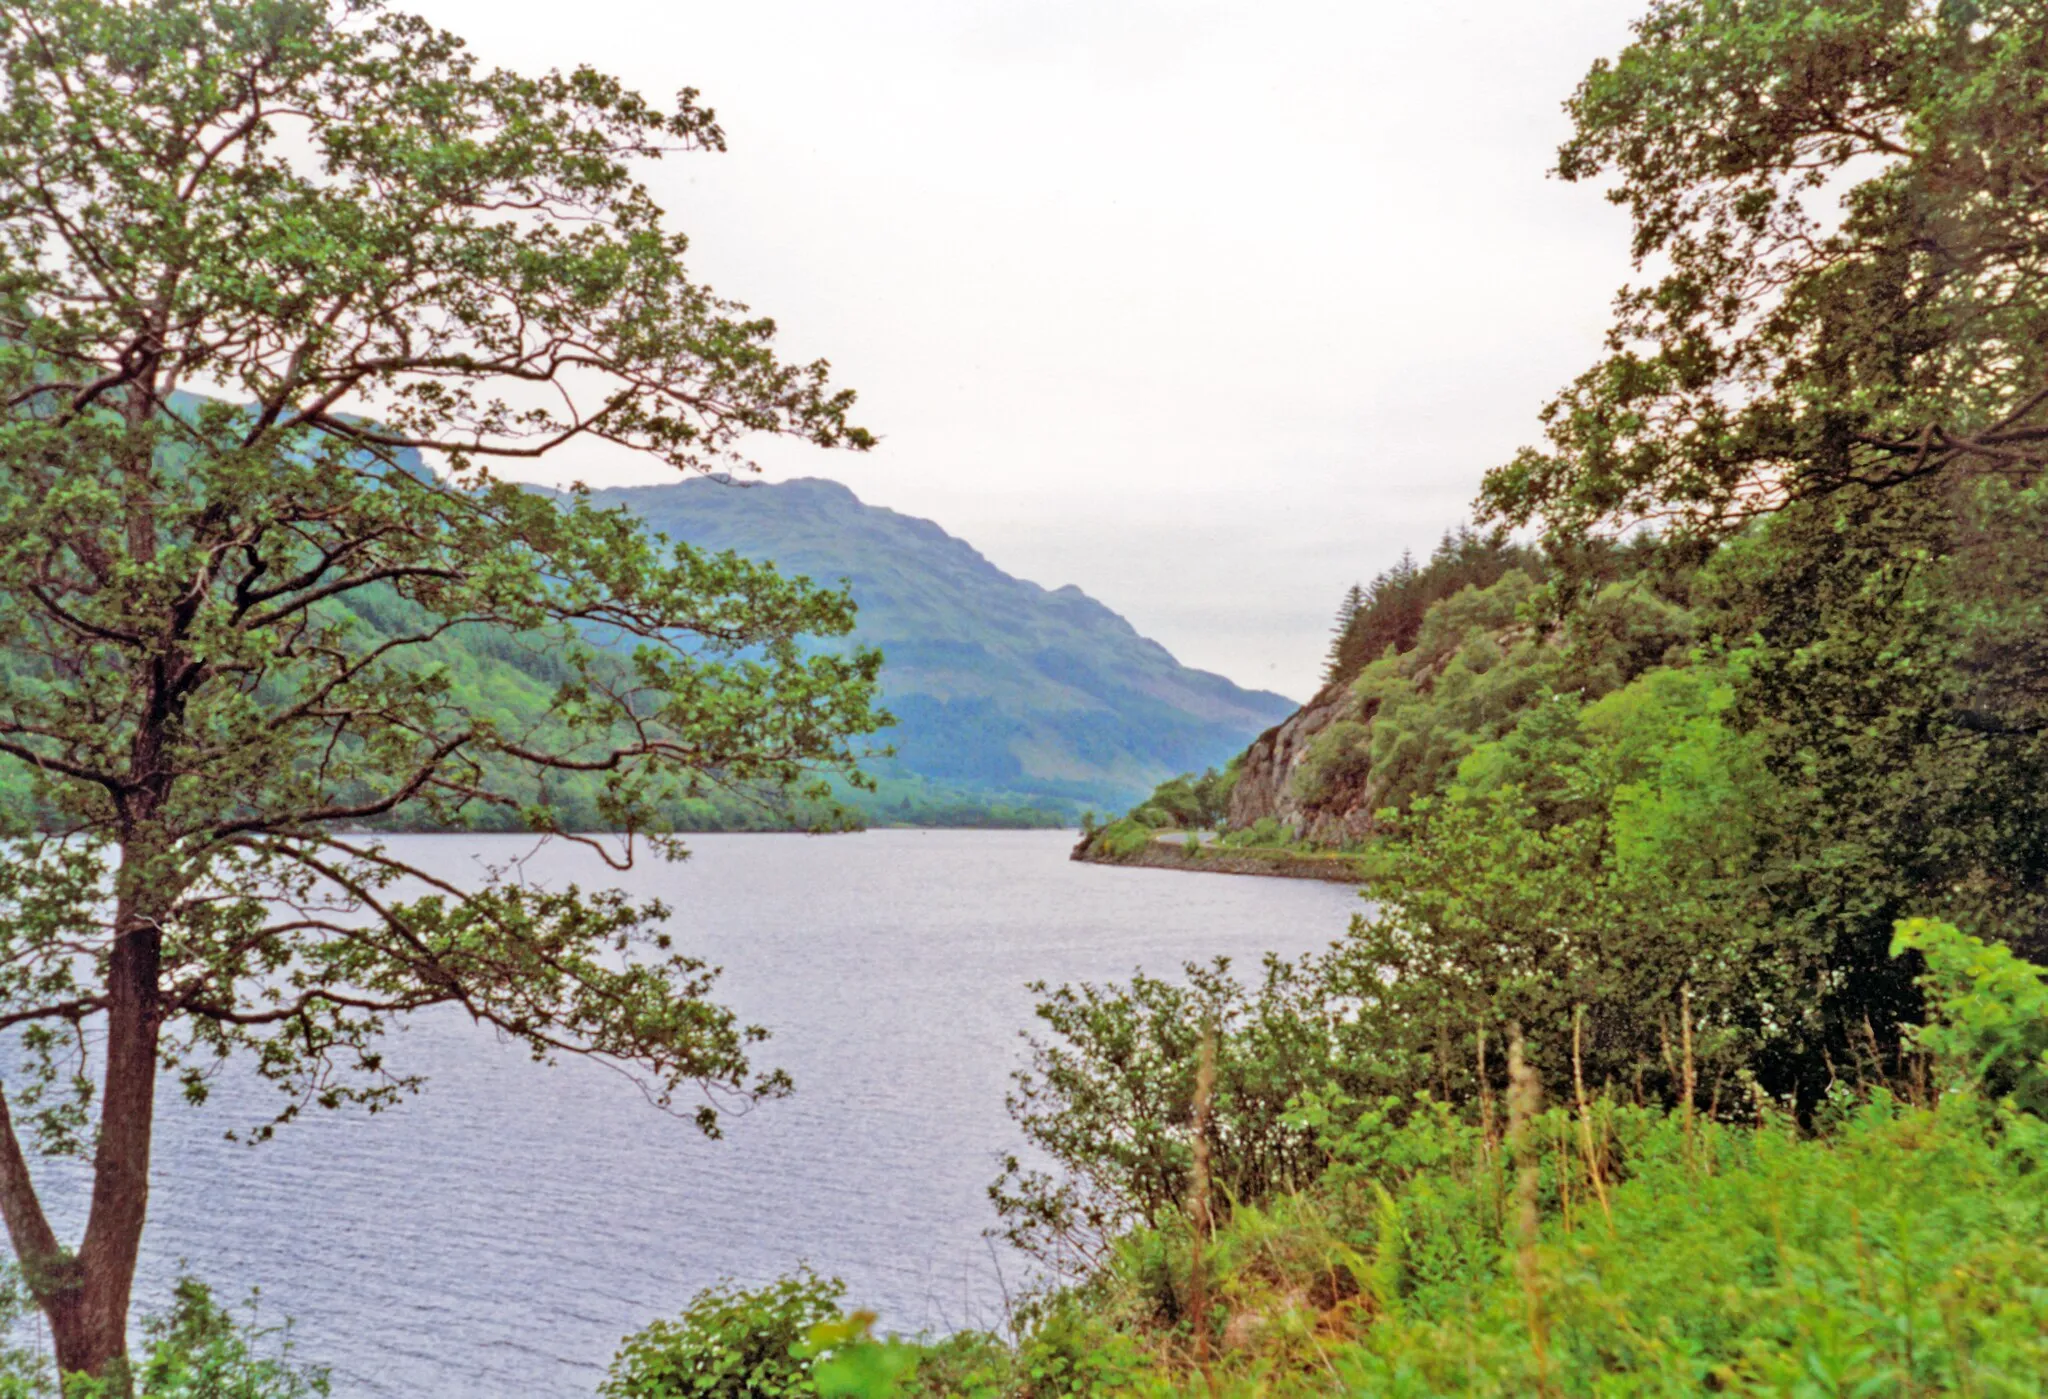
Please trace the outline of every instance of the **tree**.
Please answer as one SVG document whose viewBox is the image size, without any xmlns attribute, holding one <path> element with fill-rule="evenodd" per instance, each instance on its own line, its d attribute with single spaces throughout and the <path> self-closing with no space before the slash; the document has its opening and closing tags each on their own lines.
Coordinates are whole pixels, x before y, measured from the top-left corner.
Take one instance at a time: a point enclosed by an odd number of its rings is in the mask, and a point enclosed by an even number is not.
<svg viewBox="0 0 2048 1399">
<path fill-rule="evenodd" d="M 1488 475 L 1481 504 L 1491 517 L 1519 524 L 1542 517 L 1559 536 L 1648 515 L 1714 534 L 1792 501 L 1857 486 L 1890 487 L 1948 473 L 2033 480 L 2048 463 L 2047 145 L 2038 136 L 2048 111 L 2048 12 L 2031 0 L 1655 0 L 1620 59 L 1596 64 L 1569 104 L 1576 134 L 1561 148 L 1558 172 L 1570 181 L 1612 177 L 1609 199 L 1630 209 L 1637 266 L 1656 264 L 1656 278 L 1620 293 L 1607 354 L 1545 410 L 1549 442 Z"/>
<path fill-rule="evenodd" d="M 723 146 L 713 115 L 688 90 L 667 110 L 588 70 L 535 78 L 481 68 L 456 38 L 369 0 L 19 0 L 0 12 L 0 613 L 0 764 L 29 774 L 0 873 L 0 1022 L 21 1048 L 0 1107 L 0 1209 L 64 1370 L 126 1382 L 126 1312 L 147 1203 L 154 1089 L 172 1071 L 196 1099 L 221 1060 L 242 1052 L 287 1094 L 280 1120 L 310 1105 L 383 1104 L 419 1082 L 384 1062 L 377 1036 L 395 1016 L 446 1003 L 525 1042 L 538 1057 L 586 1054 L 627 1069 L 661 1105 L 692 1083 L 710 1095 L 697 1117 L 715 1131 L 715 1105 L 785 1090 L 746 1059 L 760 1034 L 708 999 L 714 972 L 671 948 L 659 908 L 610 892 L 532 889 L 509 871 L 466 889 L 351 832 L 367 822 L 448 824 L 493 810 L 542 835 L 564 835 L 550 792 L 568 774 L 599 783 L 601 814 L 626 842 L 591 846 L 624 863 L 642 836 L 673 856 L 664 808 L 711 783 L 789 785 L 854 760 L 853 740 L 874 727 L 875 654 L 807 648 L 852 626 L 845 595 L 646 535 L 624 516 L 499 482 L 489 466 L 604 441 L 685 470 L 734 459 L 748 432 L 792 433 L 824 446 L 870 444 L 820 363 L 792 367 L 772 352 L 773 326 L 692 281 L 633 160 Z M 488 638 L 561 680 L 547 720 L 513 730 L 461 696 L 428 657 L 442 638 Z M 92 1155 L 91 1210 L 76 1252 L 59 1242 L 39 1203 L 23 1143 Z"/>
<path fill-rule="evenodd" d="M 1832 1057 L 1861 1052 L 1919 1016 L 1914 963 L 1890 958 L 1891 924 L 1904 913 L 1937 913 L 2034 950 L 2048 944 L 2047 708 L 2040 643 L 2044 469 L 2048 467 L 2048 144 L 2048 9 L 2010 0 L 1655 0 L 1620 58 L 1596 64 L 1569 104 L 1576 128 L 1557 166 L 1567 180 L 1612 179 L 1610 198 L 1631 212 L 1636 260 L 1656 275 L 1619 295 L 1607 353 L 1547 408 L 1548 445 L 1488 474 L 1481 508 L 1505 524 L 1541 522 L 1562 546 L 1650 518 L 1697 556 L 1732 538 L 1704 577 L 1717 596 L 1705 619 L 1744 663 L 1737 722 L 1762 736 L 1777 795 L 1758 841 L 1779 935 L 1832 949 L 1812 996 L 1829 1010 Z M 1833 1072 L 1808 1060 L 1806 1090 Z"/>
<path fill-rule="evenodd" d="M 1327 653 L 1323 679 L 1325 686 L 1339 679 L 1343 671 L 1346 643 L 1356 618 L 1366 602 L 1365 590 L 1355 582 L 1347 591 L 1341 602 L 1332 630 L 1332 639 Z"/>
<path fill-rule="evenodd" d="M 1812 964 L 1794 939 L 1762 940 L 1752 868 L 1755 808 L 1766 789 L 1751 739 L 1725 727 L 1732 689 L 1714 668 L 1656 668 L 1592 703 L 1546 691 L 1505 735 L 1477 746 L 1433 795 L 1416 800 L 1371 853 L 1370 879 L 1377 905 L 1330 960 L 1332 994 L 1355 1003 L 1352 1033 L 1389 1092 L 1463 1094 L 1475 1082 L 1482 1033 L 1492 1041 L 1494 1074 L 1510 1023 L 1522 1025 L 1545 1076 L 1570 1080 L 1576 1026 L 1585 1076 L 1676 1097 L 1682 1088 L 1672 1050 L 1689 1005 L 1709 1085 L 1804 1037 L 1810 1013 L 1801 985 Z"/>
</svg>

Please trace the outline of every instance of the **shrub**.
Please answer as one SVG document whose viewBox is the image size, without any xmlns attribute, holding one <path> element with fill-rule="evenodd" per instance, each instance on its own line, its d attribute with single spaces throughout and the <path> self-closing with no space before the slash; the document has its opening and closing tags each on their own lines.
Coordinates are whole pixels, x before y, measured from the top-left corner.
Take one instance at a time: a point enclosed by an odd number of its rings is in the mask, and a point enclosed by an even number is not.
<svg viewBox="0 0 2048 1399">
<path fill-rule="evenodd" d="M 1367 725 L 1353 720 L 1338 720 L 1315 735 L 1290 778 L 1294 794 L 1305 804 L 1320 805 L 1360 786 L 1371 769 L 1371 730 Z"/>
<path fill-rule="evenodd" d="M 1930 997 L 1930 1022 L 1919 1029 L 1915 1038 L 1919 1047 L 1945 1062 L 1952 1080 L 1999 1098 L 2009 1098 L 2022 1109 L 2037 1115 L 2048 1114 L 2048 978 L 2042 969 L 2015 956 L 2009 949 L 1962 933 L 1950 923 L 1915 918 L 1898 923 L 1893 946 L 1894 956 L 1909 950 L 1919 952 L 1928 967 L 1922 982 Z"/>
<path fill-rule="evenodd" d="M 1276 818 L 1268 816 L 1260 818 L 1249 826 L 1231 832 L 1220 842 L 1225 845 L 1240 848 L 1275 847 L 1290 844 L 1294 841 L 1294 832 Z"/>
<path fill-rule="evenodd" d="M 1269 958 L 1257 983 L 1248 987 L 1232 975 L 1228 959 L 1185 966 L 1179 983 L 1138 974 L 1126 985 L 1034 985 L 1043 1032 L 1031 1038 L 1031 1066 L 1017 1073 L 1007 1107 L 1036 1154 L 1057 1166 L 1057 1174 L 1031 1169 L 1012 1156 L 990 1191 L 1010 1243 L 1072 1276 L 1099 1266 L 1115 1236 L 1136 1225 L 1154 1226 L 1185 1203 L 1191 1166 L 1195 1065 L 1204 1035 L 1213 1025 L 1217 1038 L 1215 1093 L 1210 1135 L 1213 1178 L 1220 1198 L 1250 1203 L 1311 1182 L 1322 1164 L 1309 1132 L 1286 1119 L 1286 1109 L 1299 1093 L 1326 1084 L 1332 1050 L 1327 1008 L 1305 965 Z"/>
<path fill-rule="evenodd" d="M 145 1399 L 297 1399 L 331 1392 L 326 1369 L 293 1365 L 289 1322 L 277 1327 L 257 1326 L 255 1293 L 251 1293 L 248 1322 L 240 1323 L 218 1303 L 205 1283 L 188 1276 L 177 1279 L 170 1311 L 144 1319 L 146 1351 L 139 1367 L 139 1390 Z M 261 1354 L 274 1342 L 275 1355 Z"/>
<path fill-rule="evenodd" d="M 218 1303 L 207 1284 L 188 1275 L 176 1279 L 169 1309 L 142 1318 L 143 1351 L 133 1364 L 133 1392 L 140 1399 L 309 1399 L 331 1393 L 327 1369 L 294 1363 L 290 1321 L 274 1326 L 258 1324 L 256 1293 L 251 1292 L 243 1320 Z M 56 1399 L 58 1387 L 47 1356 L 39 1349 L 11 1343 L 32 1310 L 16 1271 L 10 1266 L 0 1277 L 0 1335 L 11 1339 L 0 1347 L 0 1399 Z M 94 1380 L 74 1375 L 64 1386 L 65 1399 L 112 1399 L 131 1390 L 111 1379 Z"/>
<path fill-rule="evenodd" d="M 1123 818 L 1103 828 L 1094 838 L 1095 849 L 1100 853 L 1114 859 L 1128 858 L 1144 849 L 1153 840 L 1154 832 L 1152 828 L 1130 818 Z"/>
<path fill-rule="evenodd" d="M 844 1284 L 804 1269 L 756 1290 L 743 1290 L 729 1283 L 698 1292 L 676 1321 L 658 1321 L 626 1339 L 598 1393 L 606 1399 L 777 1399 L 820 1394 L 813 1372 L 820 1356 L 807 1345 L 814 1328 L 839 1323 Z"/>
</svg>

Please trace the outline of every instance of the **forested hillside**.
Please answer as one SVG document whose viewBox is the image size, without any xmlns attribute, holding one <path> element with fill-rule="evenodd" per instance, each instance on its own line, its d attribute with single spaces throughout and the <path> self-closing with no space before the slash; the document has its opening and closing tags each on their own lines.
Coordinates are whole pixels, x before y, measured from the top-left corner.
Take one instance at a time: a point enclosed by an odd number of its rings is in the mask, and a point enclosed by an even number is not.
<svg viewBox="0 0 2048 1399">
<path fill-rule="evenodd" d="M 596 493 L 594 504 L 624 506 L 656 530 L 706 549 L 732 551 L 830 586 L 844 581 L 858 610 L 852 641 L 883 651 L 881 698 L 898 723 L 884 735 L 897 756 L 870 765 L 884 790 L 862 806 L 872 814 L 913 818 L 947 794 L 957 802 L 1037 807 L 1070 820 L 1086 808 L 1117 810 L 1175 771 L 1221 761 L 1294 706 L 1290 700 L 1187 667 L 1108 608 L 1072 585 L 1049 590 L 1004 573 L 966 543 L 929 521 L 861 503 L 846 487 L 824 480 L 729 484 L 718 477 Z"/>
<path fill-rule="evenodd" d="M 1072 586 L 1049 590 L 1010 576 L 933 523 L 864 505 L 845 487 L 821 480 L 741 485 L 702 476 L 679 484 L 597 492 L 591 509 L 624 509 L 654 529 L 709 556 L 728 551 L 851 593 L 856 627 L 839 648 L 876 647 L 885 653 L 880 693 L 896 723 L 870 739 L 863 765 L 872 789 L 835 781 L 829 799 L 719 781 L 716 772 L 668 801 L 669 815 L 684 829 L 755 829 L 847 821 L 995 825 L 1070 825 L 1088 808 L 1116 810 L 1180 767 L 1220 760 L 1293 706 L 1280 695 L 1244 690 L 1223 677 L 1183 666 L 1117 614 Z M 453 697 L 518 733 L 550 733 L 561 688 L 578 678 L 558 647 L 486 626 L 458 626 L 407 649 L 411 667 L 442 675 Z M 373 640 L 401 634 L 427 615 L 389 587 L 371 587 L 330 604 Z M 596 777 L 554 774 L 546 796 L 580 829 L 604 827 Z M 17 764 L 0 762 L 0 790 L 28 803 L 28 773 Z M 466 810 L 464 824 L 517 826 L 518 808 Z M 622 676 L 631 641 L 595 627 L 589 637 L 615 653 Z M 408 810 L 375 822 L 403 827 L 429 818 Z M 539 787 L 500 775 L 528 801 L 541 798 Z M 400 453 L 401 469 L 423 471 L 417 453 Z M 181 409 L 193 414 L 204 401 L 184 394 Z"/>
<path fill-rule="evenodd" d="M 1347 861 L 1374 901 L 1326 956 L 1272 964 L 1249 991 L 1215 969 L 1049 993 L 1038 1054 L 1014 1101 L 1021 1130 L 1058 1168 L 1013 1167 L 993 1190 L 1014 1239 L 1084 1278 L 1061 1317 L 1131 1392 L 1455 1394 L 2033 1394 L 2041 1392 L 2048 980 L 2048 361 L 2041 332 L 2048 21 L 2037 5 L 1779 0 L 1745 6 L 1658 0 L 1621 57 L 1596 63 L 1573 99 L 1561 174 L 1605 181 L 1633 217 L 1644 282 L 1621 295 L 1607 352 L 1544 412 L 1545 440 L 1487 475 L 1472 529 L 1345 596 L 1322 691 L 1227 766 L 1177 778 L 1085 842 L 1080 857 L 1230 869 L 1259 854 Z"/>
</svg>

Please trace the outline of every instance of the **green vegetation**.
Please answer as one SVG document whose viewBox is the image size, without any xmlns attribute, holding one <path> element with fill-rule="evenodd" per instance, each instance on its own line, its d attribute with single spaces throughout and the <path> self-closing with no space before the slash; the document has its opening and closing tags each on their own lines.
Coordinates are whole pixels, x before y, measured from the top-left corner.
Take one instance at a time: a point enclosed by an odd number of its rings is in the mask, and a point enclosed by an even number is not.
<svg viewBox="0 0 2048 1399">
<path fill-rule="evenodd" d="M 250 1295 L 240 1319 L 216 1300 L 209 1286 L 196 1278 L 182 1275 L 175 1283 L 169 1308 L 142 1317 L 143 1350 L 132 1375 L 133 1391 L 143 1399 L 310 1399 L 331 1393 L 328 1374 L 322 1367 L 297 1363 L 290 1324 L 261 1325 L 256 1295 Z M 0 1395 L 8 1399 L 54 1399 L 59 1389 L 47 1355 L 38 1347 L 10 1344 L 0 1351 Z M 9 1275 L 0 1291 L 0 1332 L 16 1337 L 34 1305 L 18 1277 Z M 68 1396 L 107 1399 L 118 1385 L 72 1379 L 63 1392 Z"/>
<path fill-rule="evenodd" d="M 1220 828 L 1227 820 L 1230 798 L 1241 770 L 1241 759 L 1234 759 L 1221 772 L 1212 767 L 1198 776 L 1184 775 L 1171 778 L 1155 787 L 1151 795 L 1130 813 L 1130 819 L 1154 829 L 1169 828 L 1194 830 Z"/>
<path fill-rule="evenodd" d="M 30 0 L 0 17 L 0 561 L 0 756 L 14 801 L 0 816 L 0 1025 L 12 1031 L 0 1130 L 0 1213 L 70 1392 L 129 1392 L 129 1299 L 146 1217 L 158 1080 L 171 1075 L 195 1101 L 222 1059 L 240 1056 L 280 1090 L 278 1123 L 314 1107 L 383 1106 L 420 1083 L 384 1055 L 383 1031 L 404 1013 L 450 1003 L 541 1056 L 584 1054 L 626 1071 L 662 1106 L 687 1087 L 729 1103 L 783 1094 L 787 1079 L 749 1063 L 762 1033 L 711 998 L 716 971 L 674 948 L 662 909 L 613 891 L 534 887 L 507 869 L 465 889 L 356 835 L 365 824 L 460 825 L 478 817 L 544 835 L 586 824 L 555 795 L 578 782 L 601 826 L 666 855 L 677 806 L 716 788 L 826 794 L 876 725 L 875 652 L 826 646 L 853 625 L 847 598 L 730 555 L 667 543 L 579 492 L 557 500 L 495 480 L 488 468 L 592 437 L 685 472 L 734 458 L 746 433 L 780 432 L 824 446 L 870 445 L 823 366 L 779 361 L 771 323 L 701 288 L 633 165 L 667 151 L 719 148 L 721 130 L 689 92 L 665 110 L 591 71 L 532 78 L 479 66 L 456 37 L 372 3 Z M 35 1149 L 91 1159 L 90 1207 L 76 1245 L 59 1238 L 26 1157 Z M 456 643 L 501 665 L 502 698 L 447 662 Z"/>
<path fill-rule="evenodd" d="M 1136 854 L 1154 841 L 1157 835 L 1157 829 L 1133 818 L 1123 818 L 1091 833 L 1088 837 L 1091 847 L 1116 858 L 1125 858 Z"/>
<path fill-rule="evenodd" d="M 1218 968 L 1045 993 L 1041 1038 L 1011 1106 L 1038 1168 L 1013 1165 L 992 1191 L 1011 1237 L 1074 1280 L 1053 1304 L 1115 1375 L 1098 1392 L 1462 1394 L 2037 1394 L 2047 1361 L 2042 1259 L 2048 1256 L 2048 981 L 2048 484 L 2048 303 L 2039 294 L 2048 13 L 2034 5 L 1883 0 L 1656 0 L 1624 55 L 1596 66 L 1576 96 L 1562 174 L 1610 181 L 1651 281 L 1622 295 L 1608 353 L 1545 414 L 1549 442 L 1490 475 L 1479 506 L 1488 529 L 1542 527 L 1531 548 L 1470 531 L 1345 597 L 1324 693 L 1241 764 L 1226 840 L 1339 849 L 1357 843 L 1374 904 L 1338 946 L 1231 988 Z"/>
<path fill-rule="evenodd" d="M 1002 1230 L 1061 1284 L 1018 1308 L 1008 1335 L 898 1340 L 809 1274 L 754 1292 L 718 1288 L 629 1342 L 610 1394 L 2033 1394 L 2048 1366 L 2048 9 L 2018 0 L 1655 0 L 1620 59 L 1594 66 L 1560 173 L 1607 181 L 1652 284 L 1623 291 L 1605 356 L 1545 416 L 1549 441 L 1488 476 L 1481 505 L 1426 563 L 1352 591 L 1314 704 L 1238 762 L 1158 783 L 1187 760 L 1109 774 L 1135 794 L 1132 814 L 1088 836 L 1106 858 L 1357 862 L 1375 900 L 1330 947 L 1249 983 L 1221 962 L 1177 979 L 1040 988 L 1039 1028 L 1009 1108 L 1024 1142 L 990 1190 Z M 462 891 L 349 833 L 367 823 L 617 827 L 658 846 L 680 818 L 755 788 L 820 804 L 866 779 L 878 658 L 847 641 L 849 599 L 745 556 L 669 544 L 583 494 L 551 499 L 493 481 L 493 458 L 589 432 L 683 468 L 719 457 L 748 429 L 866 446 L 821 367 L 781 364 L 770 328 L 685 279 L 680 242 L 621 161 L 668 145 L 717 146 L 717 127 L 687 93 L 672 113 L 589 75 L 479 74 L 449 35 L 373 8 L 39 0 L 0 24 L 0 1019 L 21 1057 L 0 1106 L 0 1206 L 70 1394 L 283 1393 L 318 1383 L 258 1357 L 202 1292 L 126 1354 L 158 1075 L 248 1058 L 305 1106 L 381 1105 L 417 1085 L 385 1063 L 380 1033 L 393 1015 L 451 1001 L 536 1051 L 584 1053 L 633 1071 L 664 1104 L 685 1084 L 749 1100 L 787 1091 L 747 1056 L 760 1035 L 710 999 L 714 973 L 668 943 L 662 909 L 510 880 Z M 933 683 L 900 705 L 909 735 L 957 718 L 988 740 L 916 774 L 984 790 L 1080 798 L 1108 650 L 1032 653 L 1030 689 L 1062 717 L 1031 726 L 962 685 L 1020 656 L 978 636 L 925 636 L 902 660 Z M 22 1136 L 94 1160 L 92 1213 L 75 1251 L 57 1238 L 25 1164 Z M 538 365 L 578 365 L 586 410 L 515 409 Z M 279 103 L 303 126 L 286 150 L 262 118 Z M 202 375 L 238 404 L 178 397 Z"/>
<path fill-rule="evenodd" d="M 1430 1093 L 1357 1100 L 1329 1077 L 1323 1046 L 1301 1043 L 1303 982 L 1271 967 L 1263 990 L 1248 994 L 1218 968 L 1194 970 L 1185 988 L 1141 979 L 1121 991 L 1061 993 L 1048 1009 L 1071 1057 L 1046 1053 L 1023 1119 L 1040 1140 L 1089 1170 L 1085 1192 L 1006 1199 L 1015 1238 L 1078 1279 L 1019 1308 L 1010 1333 L 885 1344 L 889 1368 L 849 1392 L 870 1395 L 1312 1395 L 2035 1394 L 2048 1362 L 2048 1129 L 2037 1108 L 2048 1079 L 2048 976 L 1944 923 L 1903 924 L 1898 949 L 1924 959 L 1933 1014 L 1890 1082 L 1867 1060 L 1806 1127 L 1761 1095 L 1721 1113 L 1642 1103 L 1625 1089 L 1585 1094 L 1578 1078 L 1516 1074 L 1501 1106 L 1465 1111 Z M 1230 1214 L 1212 1233 L 1191 1227 L 1185 1122 L 1201 1036 L 1217 1033 L 1215 1188 Z M 759 1333 L 781 1335 L 779 1312 L 760 1306 Z"/>
<path fill-rule="evenodd" d="M 1324 679 L 1327 686 L 1347 685 L 1367 665 L 1391 651 L 1401 653 L 1414 647 L 1429 609 L 1436 603 L 1468 588 L 1485 590 L 1511 569 L 1540 569 L 1543 561 L 1535 550 L 1511 544 L 1499 533 L 1483 534 L 1468 528 L 1445 535 L 1427 562 L 1419 566 L 1406 554 L 1396 565 L 1377 576 L 1368 588 L 1351 587 L 1340 608 Z"/>
<path fill-rule="evenodd" d="M 840 1320 L 843 1286 L 805 1271 L 751 1292 L 725 1285 L 698 1293 L 676 1323 L 658 1322 L 627 1339 L 599 1392 L 603 1399 L 677 1399 L 681 1396 L 703 1396 L 707 1399 L 787 1399 L 819 1393 L 813 1377 L 818 1354 L 805 1348 L 813 1329 Z"/>
</svg>

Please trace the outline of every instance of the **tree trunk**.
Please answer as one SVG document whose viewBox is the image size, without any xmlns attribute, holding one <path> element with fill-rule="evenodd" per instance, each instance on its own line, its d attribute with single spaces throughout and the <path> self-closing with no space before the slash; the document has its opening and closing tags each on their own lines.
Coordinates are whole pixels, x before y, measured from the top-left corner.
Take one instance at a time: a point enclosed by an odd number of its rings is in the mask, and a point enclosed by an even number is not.
<svg viewBox="0 0 2048 1399">
<path fill-rule="evenodd" d="M 127 1337 L 128 1311 L 146 1213 L 161 1010 L 159 978 L 162 933 L 156 918 L 133 891 L 148 875 L 148 860 L 137 861 L 132 845 L 124 851 L 107 988 L 109 994 L 105 1069 L 91 1206 L 86 1232 L 64 1289 L 37 1299 L 48 1321 L 61 1374 L 84 1374 L 112 1382 L 111 1394 L 128 1394 Z"/>
<path fill-rule="evenodd" d="M 49 1321 L 54 1337 L 76 1334 L 79 1292 L 77 1262 L 59 1243 L 42 1208 L 4 1096 L 0 1094 L 0 1208 L 24 1282 Z M 60 1365 L 66 1353 L 60 1350 Z"/>
</svg>

